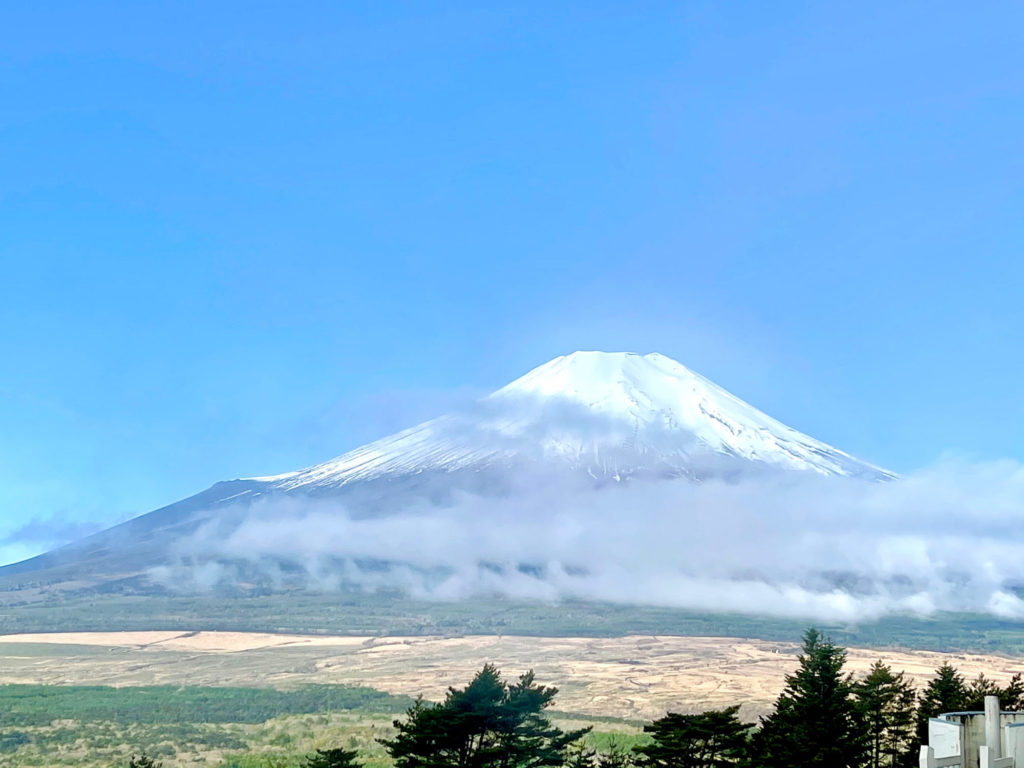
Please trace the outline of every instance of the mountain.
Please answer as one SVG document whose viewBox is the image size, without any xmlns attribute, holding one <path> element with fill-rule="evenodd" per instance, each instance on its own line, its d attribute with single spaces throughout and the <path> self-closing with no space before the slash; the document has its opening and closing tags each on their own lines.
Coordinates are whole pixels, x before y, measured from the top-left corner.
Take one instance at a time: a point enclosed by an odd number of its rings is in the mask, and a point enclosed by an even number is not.
<svg viewBox="0 0 1024 768">
<path fill-rule="evenodd" d="M 813 471 L 821 474 L 886 479 L 892 475 L 780 423 L 679 363 L 660 354 L 576 352 L 548 362 L 500 389 L 464 413 L 447 415 L 377 441 L 308 469 L 269 477 L 253 478 L 285 491 L 333 488 L 383 477 L 402 477 L 429 471 L 453 471 L 530 460 L 559 463 L 616 479 L 654 468 L 671 475 L 693 476 L 695 461 L 715 457 L 728 457 L 784 469 Z"/>
<path fill-rule="evenodd" d="M 715 477 L 736 478 L 752 473 L 795 471 L 881 482 L 894 476 L 784 425 L 678 363 L 660 354 L 577 352 L 546 363 L 460 412 L 445 415 L 309 468 L 283 474 L 223 481 L 196 495 L 50 553 L 0 569 L 0 587 L 64 584 L 87 588 L 118 583 L 141 589 L 149 570 L 175 557 L 175 543 L 214 523 L 225 537 L 244 519 L 251 504 L 269 499 L 339 499 L 350 513 L 363 516 L 386 515 L 423 500 L 443 505 L 462 492 L 493 499 L 514 494 L 540 477 L 570 477 L 577 483 L 618 486 L 632 481 L 689 482 Z"/>
</svg>

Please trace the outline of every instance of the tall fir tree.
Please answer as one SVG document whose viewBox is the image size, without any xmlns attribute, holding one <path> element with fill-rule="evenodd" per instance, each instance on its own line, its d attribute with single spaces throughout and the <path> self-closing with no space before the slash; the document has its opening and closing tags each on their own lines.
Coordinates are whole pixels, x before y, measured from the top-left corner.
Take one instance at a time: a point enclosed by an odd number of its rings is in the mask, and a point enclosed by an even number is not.
<svg viewBox="0 0 1024 768">
<path fill-rule="evenodd" d="M 1007 686 L 1002 689 L 1000 693 L 1001 706 L 1003 710 L 1010 711 L 1020 711 L 1024 703 L 1024 682 L 1021 673 L 1015 673 L 1012 677 Z"/>
<path fill-rule="evenodd" d="M 762 719 L 761 729 L 755 734 L 752 750 L 752 764 L 764 768 L 860 768 L 866 751 L 861 718 L 853 693 L 853 681 L 843 670 L 846 659 L 846 651 L 835 645 L 815 628 L 806 631 L 798 671 L 786 677 L 786 686 L 776 703 L 775 712 Z"/>
<path fill-rule="evenodd" d="M 946 712 L 965 711 L 969 703 L 969 693 L 963 677 L 948 661 L 938 668 L 933 678 L 921 693 L 917 711 L 917 744 L 927 744 L 928 728 L 928 720 Z"/>
<path fill-rule="evenodd" d="M 854 693 L 867 739 L 866 765 L 870 768 L 898 768 L 912 764 L 916 750 L 915 725 L 916 694 L 912 685 L 902 672 L 895 674 L 880 659 L 872 665 L 867 676 L 854 686 Z"/>
</svg>

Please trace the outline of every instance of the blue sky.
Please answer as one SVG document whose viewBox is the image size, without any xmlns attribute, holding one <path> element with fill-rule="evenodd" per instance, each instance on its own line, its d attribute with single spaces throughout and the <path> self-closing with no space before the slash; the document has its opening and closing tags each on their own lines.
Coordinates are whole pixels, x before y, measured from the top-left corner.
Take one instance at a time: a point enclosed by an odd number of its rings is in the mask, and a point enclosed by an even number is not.
<svg viewBox="0 0 1024 768">
<path fill-rule="evenodd" d="M 0 560 L 22 554 L 48 530 L 56 538 L 174 501 L 223 478 L 283 471 L 317 462 L 502 384 L 552 357 L 576 349 L 660 351 L 701 372 L 781 420 L 832 444 L 901 472 L 928 464 L 946 452 L 977 459 L 1024 458 L 1024 257 L 1024 8 L 1018 3 L 341 3 L 0 3 Z"/>
</svg>

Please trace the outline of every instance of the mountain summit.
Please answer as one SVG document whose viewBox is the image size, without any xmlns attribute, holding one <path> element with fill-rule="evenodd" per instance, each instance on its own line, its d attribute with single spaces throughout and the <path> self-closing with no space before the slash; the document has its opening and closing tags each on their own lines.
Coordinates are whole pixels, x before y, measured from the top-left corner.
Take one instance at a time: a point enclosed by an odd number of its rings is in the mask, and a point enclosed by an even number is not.
<svg viewBox="0 0 1024 768">
<path fill-rule="evenodd" d="M 885 479 L 892 475 L 780 423 L 703 377 L 664 355 L 581 351 L 556 358 L 499 389 L 466 411 L 437 418 L 305 470 L 252 480 L 268 482 L 285 491 L 345 486 L 354 482 L 430 472 L 485 468 L 525 461 L 563 464 L 617 480 L 643 471 L 698 478 L 724 468 L 734 472 L 748 465 L 808 471 L 829 475 Z"/>
</svg>

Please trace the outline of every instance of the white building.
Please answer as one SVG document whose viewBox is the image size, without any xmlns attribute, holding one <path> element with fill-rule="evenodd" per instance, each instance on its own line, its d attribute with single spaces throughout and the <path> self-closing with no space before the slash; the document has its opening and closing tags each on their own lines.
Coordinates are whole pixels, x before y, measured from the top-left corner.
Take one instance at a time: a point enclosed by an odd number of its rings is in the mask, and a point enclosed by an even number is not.
<svg viewBox="0 0 1024 768">
<path fill-rule="evenodd" d="M 956 766 L 960 768 L 1024 768 L 1024 712 L 1001 712 L 997 696 L 985 696 L 985 712 L 952 712 L 930 719 L 928 727 L 928 744 L 921 748 L 919 768 L 942 768 Z"/>
</svg>

